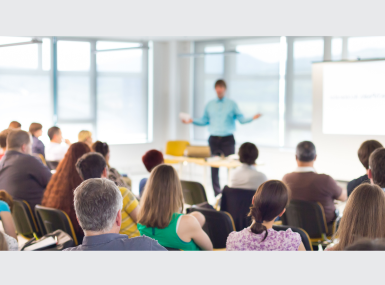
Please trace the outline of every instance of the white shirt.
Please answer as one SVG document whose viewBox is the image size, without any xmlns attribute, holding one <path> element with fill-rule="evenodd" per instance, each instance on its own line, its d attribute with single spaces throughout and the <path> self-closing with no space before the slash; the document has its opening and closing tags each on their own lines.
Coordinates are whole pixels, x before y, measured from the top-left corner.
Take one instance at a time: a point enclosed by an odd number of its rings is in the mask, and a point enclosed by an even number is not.
<svg viewBox="0 0 385 285">
<path fill-rule="evenodd" d="M 63 159 L 69 147 L 67 144 L 61 144 L 53 142 L 50 142 L 45 148 L 45 159 L 48 161 L 59 161 Z"/>
<path fill-rule="evenodd" d="M 312 172 L 316 173 L 316 170 L 312 167 L 297 167 L 295 171 L 293 172 Z"/>
<path fill-rule="evenodd" d="M 262 173 L 257 171 L 255 167 L 252 165 L 242 164 L 242 166 L 241 166 L 231 172 L 230 183 L 229 187 L 233 188 L 250 189 L 256 190 L 260 185 L 268 180 L 265 174 Z"/>
<path fill-rule="evenodd" d="M 18 243 L 16 239 L 10 236 L 3 232 L 2 232 L 4 236 L 8 246 L 8 251 L 18 251 Z"/>
</svg>

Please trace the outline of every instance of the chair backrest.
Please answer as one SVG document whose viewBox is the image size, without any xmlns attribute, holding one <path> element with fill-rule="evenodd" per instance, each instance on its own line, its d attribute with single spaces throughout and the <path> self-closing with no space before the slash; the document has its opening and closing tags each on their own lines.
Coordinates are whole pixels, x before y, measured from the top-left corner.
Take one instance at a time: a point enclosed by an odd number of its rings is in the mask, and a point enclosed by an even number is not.
<svg viewBox="0 0 385 285">
<path fill-rule="evenodd" d="M 56 170 L 57 167 L 59 163 L 59 161 L 46 161 L 46 163 L 49 169 L 52 170 Z"/>
<path fill-rule="evenodd" d="M 166 145 L 165 155 L 179 156 L 183 156 L 186 148 L 186 147 L 191 144 L 187 141 L 168 141 Z"/>
<path fill-rule="evenodd" d="M 44 207 L 36 204 L 35 209 L 36 215 L 41 226 L 44 230 L 45 234 L 51 233 L 59 229 L 65 232 L 71 236 L 74 241 L 75 245 L 79 245 L 78 244 L 77 238 L 71 221 L 66 213 L 58 209 Z"/>
<path fill-rule="evenodd" d="M 17 233 L 23 236 L 28 239 L 32 238 L 34 233 L 38 236 L 41 236 L 41 232 L 39 230 L 38 225 L 36 221 L 33 213 L 29 203 L 23 200 L 14 200 L 13 205 L 12 214 L 16 229 Z"/>
<path fill-rule="evenodd" d="M 197 207 L 192 207 L 190 211 L 197 211 L 201 213 L 205 216 L 206 221 L 203 227 L 203 229 L 209 237 L 213 245 L 214 249 L 221 249 L 226 248 L 226 244 L 227 238 L 231 232 L 235 231 L 235 227 L 234 222 L 230 214 L 223 211 L 219 211 Z"/>
<path fill-rule="evenodd" d="M 236 230 L 239 231 L 251 225 L 251 217 L 247 216 L 250 210 L 250 206 L 252 205 L 252 199 L 256 191 L 257 190 L 241 189 L 230 188 L 226 185 L 222 192 L 221 204 L 220 209 L 222 211 L 226 211 L 231 214 L 235 224 Z"/>
<path fill-rule="evenodd" d="M 298 200 L 291 200 L 289 205 L 286 208 L 286 212 L 281 216 L 282 221 L 282 225 L 293 227 L 300 228 L 306 231 L 311 238 L 319 238 L 327 234 L 327 227 L 326 220 L 324 212 L 322 205 L 318 202 L 313 202 Z"/>
<path fill-rule="evenodd" d="M 285 231 L 290 228 L 293 232 L 296 232 L 300 234 L 302 242 L 303 243 L 306 250 L 307 251 L 313 251 L 313 247 L 311 243 L 309 235 L 308 236 L 307 232 L 300 228 L 286 226 L 278 225 L 273 225 L 273 229 L 277 231 Z"/>
<path fill-rule="evenodd" d="M 182 251 L 182 250 L 174 248 L 166 247 L 164 247 L 168 250 L 166 251 Z"/>
<path fill-rule="evenodd" d="M 181 180 L 182 188 L 183 189 L 184 201 L 186 204 L 193 205 L 199 204 L 205 202 L 207 202 L 207 198 L 205 190 L 203 186 L 203 185 L 198 182 L 188 181 Z"/>
</svg>

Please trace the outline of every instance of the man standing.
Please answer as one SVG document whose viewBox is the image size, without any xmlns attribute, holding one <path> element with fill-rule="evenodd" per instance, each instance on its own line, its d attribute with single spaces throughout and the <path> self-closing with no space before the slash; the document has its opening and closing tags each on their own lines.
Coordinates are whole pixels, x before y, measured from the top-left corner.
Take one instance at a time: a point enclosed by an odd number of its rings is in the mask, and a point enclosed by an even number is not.
<svg viewBox="0 0 385 285">
<path fill-rule="evenodd" d="M 215 88 L 218 98 L 211 101 L 206 105 L 203 117 L 199 119 L 181 120 L 187 124 L 192 123 L 198 126 L 204 126 L 208 125 L 210 134 L 209 143 L 212 155 L 222 155 L 227 156 L 235 153 L 235 140 L 233 134 L 235 130 L 235 120 L 238 120 L 242 124 L 248 123 L 262 116 L 259 114 L 249 118 L 245 118 L 239 109 L 238 105 L 232 100 L 225 97 L 225 94 L 227 86 L 224 80 L 218 80 L 215 84 Z M 216 196 L 221 193 L 218 174 L 219 170 L 218 168 L 211 168 L 213 188 Z"/>
</svg>

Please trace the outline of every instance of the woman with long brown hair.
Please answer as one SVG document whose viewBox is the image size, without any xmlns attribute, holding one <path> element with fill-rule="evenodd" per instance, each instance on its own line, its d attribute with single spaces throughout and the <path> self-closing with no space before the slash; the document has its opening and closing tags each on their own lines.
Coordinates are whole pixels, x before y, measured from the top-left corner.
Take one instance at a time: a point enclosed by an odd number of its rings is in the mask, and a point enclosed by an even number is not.
<svg viewBox="0 0 385 285">
<path fill-rule="evenodd" d="M 74 227 L 75 232 L 78 238 L 80 244 L 84 235 L 82 230 L 79 225 L 76 216 L 74 208 L 74 197 L 73 193 L 76 187 L 80 185 L 82 181 L 76 169 L 75 165 L 78 159 L 84 154 L 90 152 L 89 146 L 81 142 L 71 144 L 63 160 L 59 164 L 55 173 L 48 184 L 43 197 L 42 204 L 44 206 L 62 210 L 68 215 Z"/>
<path fill-rule="evenodd" d="M 374 239 L 379 238 L 385 238 L 385 193 L 378 185 L 362 184 L 353 190 L 353 191 L 348 200 L 338 229 L 335 235 L 337 241 L 334 246 L 330 246 L 326 249 L 339 251 L 352 244 L 358 240 L 364 238 Z"/>
<path fill-rule="evenodd" d="M 249 214 L 252 218 L 252 225 L 239 232 L 231 232 L 227 239 L 226 250 L 229 251 L 295 251 L 299 250 L 304 251 L 305 249 L 299 234 L 294 232 L 290 229 L 283 231 L 274 231 L 273 224 L 276 218 L 283 215 L 289 202 L 290 194 L 288 186 L 280 180 L 270 180 L 260 185 L 253 198 Z"/>
<path fill-rule="evenodd" d="M 185 215 L 181 213 L 183 209 L 183 194 L 181 184 L 176 171 L 172 166 L 161 164 L 153 169 L 145 187 L 144 193 L 141 200 L 141 208 L 139 212 L 138 222 L 137 226 L 141 234 L 152 238 L 158 241 L 162 246 L 184 250 L 212 250 L 213 247 L 210 239 L 202 228 L 205 222 L 204 216 L 200 212 L 195 212 Z"/>
</svg>

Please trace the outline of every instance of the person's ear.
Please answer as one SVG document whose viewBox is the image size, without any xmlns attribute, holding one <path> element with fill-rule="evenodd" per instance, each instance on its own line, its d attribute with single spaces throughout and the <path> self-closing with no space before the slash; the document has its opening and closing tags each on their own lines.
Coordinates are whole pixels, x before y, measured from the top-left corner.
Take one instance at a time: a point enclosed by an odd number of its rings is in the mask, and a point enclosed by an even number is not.
<svg viewBox="0 0 385 285">
<path fill-rule="evenodd" d="M 373 179 L 372 170 L 370 168 L 367 170 L 367 174 L 369 179 Z"/>
<path fill-rule="evenodd" d="M 23 144 L 21 148 L 22 152 L 25 153 L 27 152 L 27 144 Z"/>
<path fill-rule="evenodd" d="M 121 217 L 121 210 L 119 210 L 116 217 L 116 224 L 120 229 L 122 220 Z"/>
<path fill-rule="evenodd" d="M 107 167 L 105 167 L 102 173 L 102 178 L 107 178 Z"/>
<path fill-rule="evenodd" d="M 285 213 L 286 209 L 285 207 L 284 209 L 278 216 L 280 217 Z"/>
<path fill-rule="evenodd" d="M 316 161 L 317 157 L 317 155 L 315 155 L 314 161 Z"/>
</svg>

